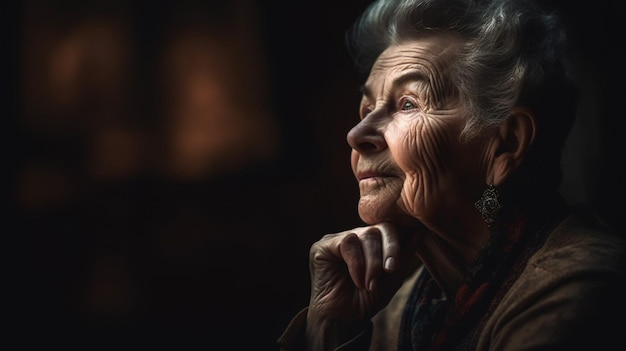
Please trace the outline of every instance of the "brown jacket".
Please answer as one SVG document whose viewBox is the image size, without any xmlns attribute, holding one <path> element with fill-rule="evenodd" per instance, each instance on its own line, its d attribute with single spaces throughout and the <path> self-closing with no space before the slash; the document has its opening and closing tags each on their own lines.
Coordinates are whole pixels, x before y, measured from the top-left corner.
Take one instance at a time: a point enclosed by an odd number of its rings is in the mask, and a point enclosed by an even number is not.
<svg viewBox="0 0 626 351">
<path fill-rule="evenodd" d="M 477 350 L 505 351 L 514 350 L 626 350 L 626 310 L 625 306 L 626 296 L 626 246 L 623 236 L 612 234 L 594 217 L 580 212 L 571 215 L 556 227 L 543 246 L 529 260 L 527 266 L 519 278 L 506 294 L 486 324 L 480 335 Z M 372 319 L 371 329 L 365 330 L 337 350 L 396 350 L 401 316 L 411 288 L 417 276 L 416 272 L 405 283 L 387 306 Z M 278 341 L 281 351 L 302 349 L 306 318 L 306 308 L 294 318 Z"/>
</svg>

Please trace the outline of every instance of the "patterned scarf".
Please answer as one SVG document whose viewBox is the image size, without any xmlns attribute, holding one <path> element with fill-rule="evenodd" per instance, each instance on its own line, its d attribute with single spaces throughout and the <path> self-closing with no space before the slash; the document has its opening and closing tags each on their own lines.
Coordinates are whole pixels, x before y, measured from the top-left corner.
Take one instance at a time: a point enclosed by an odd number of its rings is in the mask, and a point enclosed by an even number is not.
<svg viewBox="0 0 626 351">
<path fill-rule="evenodd" d="M 541 247 L 547 235 L 565 214 L 565 205 L 561 197 L 557 195 L 552 200 L 542 202 L 541 206 L 524 205 L 501 214 L 491 233 L 491 238 L 471 266 L 462 284 L 456 293 L 453 300 L 448 300 L 426 269 L 423 270 L 412 291 L 405 308 L 401 321 L 398 350 L 402 351 L 413 350 L 427 351 L 446 350 L 471 350 L 475 349 L 482 327 L 502 298 L 523 270 L 529 257 Z"/>
</svg>

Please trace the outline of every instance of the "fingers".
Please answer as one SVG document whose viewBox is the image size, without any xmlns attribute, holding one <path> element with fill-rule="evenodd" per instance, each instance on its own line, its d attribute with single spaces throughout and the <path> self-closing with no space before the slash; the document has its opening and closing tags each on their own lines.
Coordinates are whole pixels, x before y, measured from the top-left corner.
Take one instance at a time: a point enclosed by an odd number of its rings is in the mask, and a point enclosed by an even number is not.
<svg viewBox="0 0 626 351">
<path fill-rule="evenodd" d="M 400 262 L 400 253 L 401 247 L 399 234 L 394 228 L 386 224 L 381 225 L 359 228 L 349 232 L 343 237 L 339 243 L 339 254 L 347 266 L 351 279 L 358 288 L 363 288 L 371 291 L 374 290 L 385 272 L 390 273 L 398 269 Z"/>
<path fill-rule="evenodd" d="M 363 247 L 360 239 L 356 233 L 349 233 L 340 241 L 339 248 L 340 255 L 347 267 L 352 280 L 357 287 L 362 289 L 365 288 L 366 263 L 366 258 L 363 251 Z"/>
<path fill-rule="evenodd" d="M 400 236 L 392 229 L 388 223 L 384 223 L 379 226 L 382 234 L 382 247 L 383 267 L 385 271 L 390 272 L 396 271 L 399 267 L 401 259 L 400 258 L 401 251 Z"/>
<path fill-rule="evenodd" d="M 366 266 L 365 281 L 367 290 L 372 291 L 375 289 L 380 277 L 383 272 L 382 265 L 383 260 L 382 255 L 382 239 L 380 229 L 373 227 L 362 233 L 360 237 L 363 247 L 363 251 L 365 255 L 365 268 Z"/>
</svg>

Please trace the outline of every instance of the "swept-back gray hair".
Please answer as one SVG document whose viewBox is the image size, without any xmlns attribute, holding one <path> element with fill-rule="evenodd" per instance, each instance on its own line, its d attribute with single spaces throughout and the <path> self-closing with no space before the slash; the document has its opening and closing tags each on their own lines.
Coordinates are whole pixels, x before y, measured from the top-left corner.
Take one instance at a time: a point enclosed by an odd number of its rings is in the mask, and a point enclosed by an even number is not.
<svg viewBox="0 0 626 351">
<path fill-rule="evenodd" d="M 531 109 L 535 115 L 538 129 L 530 163 L 536 172 L 545 167 L 542 182 L 560 181 L 560 154 L 562 146 L 575 118 L 576 106 L 576 89 L 565 68 L 566 35 L 558 14 L 540 7 L 535 2 L 528 0 L 377 0 L 370 5 L 349 30 L 346 38 L 349 51 L 359 72 L 366 76 L 378 56 L 389 46 L 433 32 L 448 33 L 463 39 L 465 43 L 452 70 L 451 78 L 468 113 L 467 123 L 461 135 L 466 140 L 480 136 L 482 131 L 505 120 L 514 106 L 525 106 Z"/>
</svg>

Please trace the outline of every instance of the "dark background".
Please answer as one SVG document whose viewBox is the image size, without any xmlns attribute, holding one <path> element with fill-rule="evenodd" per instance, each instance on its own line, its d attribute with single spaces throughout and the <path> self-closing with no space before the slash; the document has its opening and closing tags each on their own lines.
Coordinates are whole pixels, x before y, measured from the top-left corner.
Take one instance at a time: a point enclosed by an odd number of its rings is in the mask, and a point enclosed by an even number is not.
<svg viewBox="0 0 626 351">
<path fill-rule="evenodd" d="M 308 285 L 307 248 L 321 235 L 361 224 L 356 213 L 357 187 L 352 177 L 345 134 L 357 120 L 358 82 L 344 47 L 343 33 L 369 1 L 318 1 L 313 4 L 290 1 L 27 1 L 2 3 L 2 115 L 7 124 L 11 204 L 5 236 L 18 239 L 17 250 L 7 244 L 6 267 L 14 281 L 4 286 L 12 294 L 8 303 L 16 313 L 9 321 L 21 343 L 83 350 L 169 347 L 178 350 L 219 348 L 270 350 L 291 317 L 308 302 Z M 565 150 L 563 193 L 571 203 L 587 203 L 603 213 L 607 221 L 623 232 L 624 188 L 622 55 L 624 6 L 619 1 L 597 1 L 592 8 L 552 0 L 553 5 L 563 9 L 572 32 L 571 56 L 583 94 L 577 122 Z"/>
</svg>

